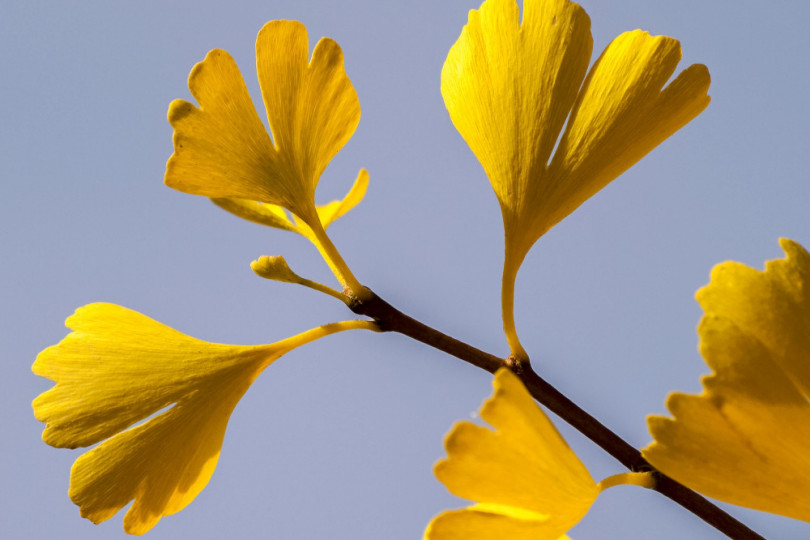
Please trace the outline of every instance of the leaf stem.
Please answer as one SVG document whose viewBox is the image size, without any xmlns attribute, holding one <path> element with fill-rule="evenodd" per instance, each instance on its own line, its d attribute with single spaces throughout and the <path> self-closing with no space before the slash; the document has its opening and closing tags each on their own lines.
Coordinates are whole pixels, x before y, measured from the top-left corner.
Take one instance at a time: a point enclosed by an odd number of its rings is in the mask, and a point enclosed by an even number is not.
<svg viewBox="0 0 810 540">
<path fill-rule="evenodd" d="M 598 487 L 602 491 L 609 488 L 621 485 L 633 485 L 654 490 L 657 484 L 657 475 L 651 472 L 630 472 L 626 473 L 621 473 L 613 475 L 604 479 L 598 483 Z"/>
<path fill-rule="evenodd" d="M 273 346 L 283 351 L 288 351 L 312 342 L 329 335 L 349 330 L 360 330 L 362 329 L 377 332 L 381 331 L 379 324 L 374 321 L 362 320 L 348 320 L 326 324 L 313 328 L 272 344 Z"/>
<path fill-rule="evenodd" d="M 350 269 L 329 237 L 318 219 L 313 225 L 308 224 L 313 236 L 311 239 L 322 256 L 341 284 L 352 297 L 362 299 L 368 289 L 362 286 L 353 274 Z"/>
<path fill-rule="evenodd" d="M 502 299 L 501 303 L 502 307 L 502 317 L 504 330 L 507 341 L 512 353 L 512 357 L 518 362 L 528 362 L 528 355 L 520 342 L 517 334 L 514 316 L 514 299 L 516 275 L 520 265 L 518 264 L 511 264 L 509 252 L 506 254 L 502 277 Z"/>
</svg>

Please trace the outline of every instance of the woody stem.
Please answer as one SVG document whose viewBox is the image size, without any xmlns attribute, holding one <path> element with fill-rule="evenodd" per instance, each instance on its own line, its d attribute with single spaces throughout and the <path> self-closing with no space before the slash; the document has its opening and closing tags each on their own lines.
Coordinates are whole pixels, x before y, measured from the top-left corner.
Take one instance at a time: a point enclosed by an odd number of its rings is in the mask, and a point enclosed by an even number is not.
<svg viewBox="0 0 810 540">
<path fill-rule="evenodd" d="M 458 358 L 492 373 L 501 367 L 509 367 L 519 376 L 532 396 L 555 414 L 582 433 L 633 472 L 649 472 L 658 477 L 654 489 L 691 512 L 729 537 L 736 540 L 765 540 L 761 536 L 700 495 L 658 471 L 643 458 L 640 452 L 581 408 L 533 371 L 528 362 L 514 362 L 492 355 L 440 332 L 406 315 L 366 288 L 364 297 L 357 297 L 348 304 L 354 312 L 374 319 L 382 331 L 398 332 Z"/>
</svg>

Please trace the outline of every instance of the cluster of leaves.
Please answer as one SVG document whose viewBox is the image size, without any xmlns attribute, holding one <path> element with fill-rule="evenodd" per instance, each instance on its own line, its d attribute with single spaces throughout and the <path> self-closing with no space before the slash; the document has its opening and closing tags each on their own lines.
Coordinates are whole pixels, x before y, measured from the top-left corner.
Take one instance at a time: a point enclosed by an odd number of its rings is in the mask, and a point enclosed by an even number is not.
<svg viewBox="0 0 810 540">
<path fill-rule="evenodd" d="M 174 152 L 167 165 L 165 183 L 176 190 L 211 198 L 220 208 L 255 223 L 300 234 L 317 248 L 341 285 L 337 289 L 297 275 L 281 257 L 261 256 L 251 266 L 262 277 L 306 286 L 335 297 L 366 318 L 324 325 L 272 344 L 255 346 L 213 344 L 192 338 L 122 306 L 90 303 L 66 320 L 71 334 L 39 355 L 32 370 L 57 384 L 34 400 L 35 417 L 47 424 L 42 438 L 52 446 L 74 448 L 99 444 L 75 460 L 68 493 L 86 518 L 100 523 L 134 500 L 123 521 L 126 532 L 146 533 L 164 516 L 180 511 L 205 487 L 215 469 L 230 413 L 258 375 L 284 353 L 329 334 L 352 329 L 399 331 L 494 372 L 495 392 L 479 412 L 493 430 L 463 421 L 446 438 L 447 457 L 435 467 L 436 476 L 452 493 L 475 502 L 469 508 L 444 512 L 429 523 L 424 537 L 432 540 L 504 538 L 559 539 L 584 516 L 602 490 L 622 483 L 660 490 L 662 478 L 727 502 L 810 521 L 806 474 L 810 443 L 803 430 L 810 422 L 810 254 L 794 241 L 781 241 L 788 258 L 769 262 L 764 273 L 733 262 L 719 265 L 697 297 L 705 313 L 699 328 L 702 354 L 714 372 L 704 379 L 702 395 L 671 394 L 667 405 L 674 418 L 650 417 L 649 426 L 655 441 L 638 456 L 646 471 L 623 472 L 596 483 L 535 401 L 544 393 L 526 382 L 536 376 L 516 333 L 513 311 L 515 280 L 525 255 L 543 234 L 707 107 L 710 80 L 706 66 L 692 65 L 673 78 L 681 56 L 678 40 L 635 30 L 616 37 L 589 68 L 592 50 L 589 18 L 580 6 L 567 0 L 525 0 L 522 22 L 516 0 L 487 0 L 469 19 L 447 57 L 441 77 L 441 89 L 450 117 L 486 171 L 501 206 L 505 235 L 502 299 L 504 332 L 512 354 L 506 358 L 493 358 L 406 317 L 360 284 L 325 231 L 363 199 L 370 177 L 362 168 L 346 198 L 318 207 L 314 199 L 321 172 L 353 134 L 361 116 L 357 95 L 344 70 L 342 50 L 331 38 L 320 39 L 310 57 L 307 30 L 297 21 L 271 21 L 261 29 L 256 43 L 257 71 L 272 136 L 264 128 L 234 60 L 223 50 L 213 50 L 191 72 L 188 85 L 198 105 L 177 99 L 167 114 L 174 129 Z M 598 438 L 592 428 L 580 428 L 587 436 Z"/>
</svg>

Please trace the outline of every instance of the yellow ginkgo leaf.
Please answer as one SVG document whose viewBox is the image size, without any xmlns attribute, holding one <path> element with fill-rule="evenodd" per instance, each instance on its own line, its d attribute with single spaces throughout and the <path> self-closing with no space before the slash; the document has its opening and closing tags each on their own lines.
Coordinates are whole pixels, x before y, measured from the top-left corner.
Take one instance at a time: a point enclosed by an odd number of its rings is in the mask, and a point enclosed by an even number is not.
<svg viewBox="0 0 810 540">
<path fill-rule="evenodd" d="M 316 209 L 321 222 L 325 229 L 335 221 L 353 209 L 358 204 L 362 201 L 365 196 L 369 182 L 369 177 L 368 173 L 365 169 L 361 169 L 354 183 L 344 198 L 340 200 L 317 206 Z"/>
<path fill-rule="evenodd" d="M 495 375 L 493 383 L 496 392 L 481 406 L 480 417 L 494 427 L 494 431 L 469 422 L 457 423 L 444 441 L 448 457 L 436 465 L 434 473 L 452 494 L 477 502 L 465 509 L 444 512 L 433 519 L 425 532 L 424 540 L 490 540 L 500 538 L 515 540 L 557 540 L 582 519 L 602 490 L 620 484 L 632 484 L 651 487 L 652 479 L 649 475 L 632 473 L 616 475 L 596 484 L 585 467 L 568 445 L 516 376 L 509 369 L 501 368 Z"/>
<path fill-rule="evenodd" d="M 780 243 L 788 257 L 767 262 L 764 273 L 737 262 L 726 262 L 713 269 L 710 283 L 696 294 L 705 314 L 698 328 L 701 354 L 714 373 L 703 378 L 704 392 L 699 395 L 672 393 L 666 405 L 675 418 L 652 416 L 647 421 L 655 441 L 642 452 L 652 465 L 681 483 L 706 495 L 731 503 L 810 522 L 810 339 L 810 254 L 797 243 L 782 238 Z"/>
<path fill-rule="evenodd" d="M 65 323 L 73 331 L 58 344 L 41 351 L 32 368 L 35 373 L 58 383 L 33 401 L 35 418 L 47 423 L 42 439 L 51 446 L 73 448 L 101 443 L 77 459 L 71 471 L 69 497 L 80 507 L 81 515 L 96 523 L 107 520 L 131 501 L 135 501 L 124 519 L 124 529 L 131 534 L 144 534 L 164 516 L 183 510 L 207 484 L 217 463 L 226 426 L 233 408 L 257 376 L 273 361 L 294 348 L 328 334 L 352 328 L 376 329 L 371 322 L 349 321 L 327 325 L 269 345 L 243 346 L 208 343 L 188 336 L 143 315 L 117 305 L 98 303 L 79 308 Z"/>
<path fill-rule="evenodd" d="M 258 76 L 272 136 L 271 140 L 258 115 L 236 64 L 226 51 L 214 49 L 194 68 L 189 77 L 189 87 L 200 107 L 179 99 L 170 104 L 168 118 L 174 129 L 174 153 L 166 165 L 165 184 L 181 191 L 210 197 L 221 207 L 248 220 L 278 228 L 305 233 L 322 254 L 349 296 L 363 297 L 367 294 L 326 234 L 325 227 L 362 200 L 369 174 L 363 169 L 343 204 L 330 204 L 320 208 L 315 205 L 315 191 L 320 177 L 329 162 L 354 133 L 360 118 L 359 100 L 344 69 L 343 54 L 337 43 L 324 37 L 315 46 L 310 59 L 307 30 L 300 22 L 280 20 L 268 22 L 259 33 L 256 44 Z M 286 211 L 293 212 L 296 222 L 290 219 Z"/>
<path fill-rule="evenodd" d="M 212 202 L 221 208 L 231 213 L 248 221 L 262 225 L 283 230 L 298 232 L 293 219 L 288 215 L 288 211 L 279 205 L 244 199 L 230 198 L 211 198 Z"/>
<path fill-rule="evenodd" d="M 211 198 L 212 202 L 221 208 L 248 221 L 271 227 L 295 232 L 315 241 L 311 228 L 302 221 L 290 218 L 284 208 L 278 205 L 242 199 L 224 198 Z M 316 211 L 322 226 L 325 230 L 335 221 L 347 213 L 362 201 L 368 187 L 369 179 L 368 171 L 361 169 L 354 183 L 345 197 L 341 200 L 332 201 L 324 205 L 316 205 Z"/>
<path fill-rule="evenodd" d="M 680 46 L 677 40 L 640 31 L 623 33 L 608 46 L 586 75 L 592 52 L 589 17 L 580 6 L 567 0 L 524 0 L 522 24 L 516 0 L 486 0 L 479 9 L 470 11 L 468 23 L 451 49 L 442 70 L 442 94 L 451 119 L 481 163 L 498 197 L 505 227 L 505 255 L 502 302 L 505 332 L 514 355 L 526 358 L 515 331 L 513 316 L 514 280 L 525 255 L 540 236 L 708 106 L 709 73 L 703 65 L 690 66 L 667 85 L 681 57 Z"/>
<path fill-rule="evenodd" d="M 342 51 L 335 41 L 323 37 L 315 47 L 310 60 L 307 30 L 302 24 L 294 21 L 271 21 L 264 26 L 258 36 L 256 45 L 258 77 L 273 139 L 267 133 L 254 107 L 238 68 L 228 52 L 213 49 L 203 61 L 195 66 L 189 77 L 189 87 L 200 107 L 179 99 L 171 103 L 168 115 L 174 130 L 174 153 L 167 163 L 165 181 L 167 185 L 184 192 L 218 198 L 236 198 L 278 205 L 291 211 L 313 227 L 317 218 L 314 197 L 318 180 L 329 162 L 354 133 L 360 117 L 360 108 L 356 93 L 344 70 Z"/>
</svg>

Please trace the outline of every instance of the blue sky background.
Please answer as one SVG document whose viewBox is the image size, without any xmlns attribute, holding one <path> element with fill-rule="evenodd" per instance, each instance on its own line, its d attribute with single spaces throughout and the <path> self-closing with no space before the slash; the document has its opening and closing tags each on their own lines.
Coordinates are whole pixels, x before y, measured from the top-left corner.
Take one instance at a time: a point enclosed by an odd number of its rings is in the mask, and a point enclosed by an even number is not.
<svg viewBox="0 0 810 540">
<path fill-rule="evenodd" d="M 241 221 L 206 201 L 162 186 L 163 167 L 173 148 L 165 111 L 173 98 L 190 98 L 185 81 L 192 66 L 214 47 L 227 49 L 239 64 L 256 101 L 259 97 L 254 68 L 254 37 L 267 19 L 298 19 L 308 27 L 312 46 L 322 34 L 338 40 L 364 112 L 358 130 L 321 179 L 319 202 L 343 196 L 361 166 L 370 170 L 371 186 L 364 202 L 329 231 L 358 278 L 403 311 L 499 356 L 508 352 L 501 332 L 499 287 L 503 244 L 499 209 L 483 171 L 449 120 L 438 88 L 441 66 L 476 0 L 410 2 L 269 0 L 245 2 L 131 2 L 10 0 L 0 5 L 0 237 L 0 332 L 2 436 L 0 533 L 4 538 L 122 539 L 121 513 L 98 527 L 83 519 L 66 495 L 71 463 L 81 452 L 51 448 L 40 441 L 42 426 L 31 414 L 30 400 L 52 385 L 29 372 L 36 353 L 67 334 L 62 321 L 80 305 L 102 300 L 130 307 L 203 340 L 247 344 L 275 341 L 316 325 L 352 317 L 339 302 L 301 287 L 260 280 L 247 265 L 261 254 L 283 254 L 298 273 L 332 283 L 316 252 L 301 238 Z M 595 56 L 618 33 L 637 28 L 681 39 L 685 63 L 706 63 L 712 75 L 712 104 L 704 113 L 541 239 L 522 266 L 517 285 L 516 318 L 520 336 L 538 372 L 635 446 L 648 444 L 645 415 L 662 412 L 669 390 L 696 391 L 706 368 L 696 350 L 695 327 L 702 313 L 692 297 L 716 263 L 733 258 L 755 266 L 782 256 L 776 238 L 788 236 L 810 248 L 809 32 L 810 4 L 803 1 L 752 2 L 593 0 L 581 2 L 591 16 Z M 402 337 L 355 332 L 334 336 L 293 352 L 270 367 L 248 392 L 233 414 L 212 483 L 185 511 L 164 519 L 148 534 L 148 539 L 418 539 L 433 514 L 464 505 L 432 477 L 431 465 L 444 455 L 441 439 L 455 421 L 468 418 L 491 392 L 489 374 Z M 720 534 L 654 492 L 624 486 L 606 492 L 571 535 L 576 539 L 722 539 Z M 810 525 L 733 507 L 732 512 L 768 538 L 808 538 Z M 597 479 L 622 470 L 617 463 L 565 426 L 560 427 Z"/>
</svg>

